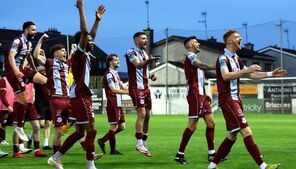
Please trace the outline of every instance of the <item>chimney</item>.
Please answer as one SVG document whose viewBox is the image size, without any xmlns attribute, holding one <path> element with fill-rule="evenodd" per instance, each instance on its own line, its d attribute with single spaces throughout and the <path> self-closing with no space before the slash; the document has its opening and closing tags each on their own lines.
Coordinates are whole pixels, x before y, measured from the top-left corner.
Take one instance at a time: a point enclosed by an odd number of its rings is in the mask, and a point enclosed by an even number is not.
<svg viewBox="0 0 296 169">
<path fill-rule="evenodd" d="M 245 44 L 244 43 L 244 47 L 247 49 L 254 51 L 254 44 L 253 44 L 249 42 Z"/>
<path fill-rule="evenodd" d="M 44 32 L 50 36 L 51 35 L 61 35 L 61 31 L 60 33 L 57 28 L 49 28 L 48 31 L 46 31 Z"/>
<path fill-rule="evenodd" d="M 154 30 L 149 28 L 143 30 L 147 36 L 148 40 L 148 44 L 146 50 L 146 51 L 148 55 L 152 54 L 152 48 L 154 40 L 153 38 L 154 34 Z"/>
<path fill-rule="evenodd" d="M 216 37 L 215 39 L 214 36 L 211 36 L 210 39 L 207 40 L 210 42 L 216 43 L 217 41 Z"/>
</svg>

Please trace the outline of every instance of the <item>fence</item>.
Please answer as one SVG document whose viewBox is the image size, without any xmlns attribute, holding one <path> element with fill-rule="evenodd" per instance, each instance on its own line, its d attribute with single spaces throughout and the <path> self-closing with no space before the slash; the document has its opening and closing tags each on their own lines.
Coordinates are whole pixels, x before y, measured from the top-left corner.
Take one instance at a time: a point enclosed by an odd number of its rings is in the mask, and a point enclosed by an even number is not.
<svg viewBox="0 0 296 169">
<path fill-rule="evenodd" d="M 296 114 L 296 77 L 286 77 L 284 78 L 269 78 L 261 80 L 253 80 L 242 78 L 240 80 L 241 84 L 240 88 L 240 92 L 242 97 L 243 104 L 243 108 L 245 112 L 261 113 L 283 114 Z M 209 83 L 207 87 L 207 93 L 212 96 L 215 103 L 213 110 L 218 110 L 217 103 L 217 92 L 216 79 L 209 79 Z"/>
</svg>

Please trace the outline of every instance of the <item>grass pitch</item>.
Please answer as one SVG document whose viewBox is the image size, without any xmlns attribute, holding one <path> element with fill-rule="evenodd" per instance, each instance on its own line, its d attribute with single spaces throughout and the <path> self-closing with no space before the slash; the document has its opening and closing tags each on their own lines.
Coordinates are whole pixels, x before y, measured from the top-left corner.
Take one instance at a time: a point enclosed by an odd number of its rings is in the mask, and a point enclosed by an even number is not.
<svg viewBox="0 0 296 169">
<path fill-rule="evenodd" d="M 126 115 L 126 130 L 117 135 L 117 149 L 125 154 L 122 156 L 109 156 L 109 145 L 107 141 L 106 146 L 107 154 L 100 159 L 95 161 L 97 168 L 104 169 L 171 169 L 206 169 L 208 164 L 207 159 L 207 146 L 205 136 L 205 124 L 202 118 L 199 120 L 199 124 L 186 149 L 185 154 L 190 164 L 184 166 L 177 163 L 173 160 L 176 153 L 184 130 L 187 125 L 187 115 L 157 115 L 151 116 L 148 141 L 149 149 L 154 156 L 150 158 L 141 154 L 135 150 L 135 145 L 136 141 L 134 136 L 136 115 Z M 246 113 L 247 120 L 252 129 L 255 141 L 259 147 L 267 163 L 281 163 L 281 169 L 292 169 L 296 168 L 296 115 L 281 115 L 259 114 L 252 114 Z M 258 168 L 256 164 L 246 150 L 240 135 L 232 150 L 228 156 L 228 160 L 219 164 L 219 169 L 253 169 Z M 11 154 L 8 157 L 0 159 L 0 169 L 48 169 L 53 167 L 48 166 L 46 162 L 48 158 L 39 158 L 33 157 L 33 154 L 27 154 L 27 159 L 13 159 L 11 156 L 12 150 L 12 146 L 1 146 L 2 150 Z M 77 143 L 62 157 L 64 168 L 75 169 L 81 169 L 86 168 L 85 156 L 79 144 Z M 215 148 L 217 149 L 226 135 L 225 123 L 222 114 L 215 114 L 216 127 L 215 134 Z M 96 120 L 97 138 L 101 137 L 108 131 L 108 127 L 106 115 L 97 115 Z M 7 142 L 12 143 L 11 139 L 12 127 L 8 127 L 7 132 Z M 27 122 L 25 131 L 28 135 L 31 129 Z M 100 152 L 96 142 L 96 152 Z M 45 151 L 51 155 L 52 151 Z M 52 137 L 51 132 L 50 145 Z M 68 135 L 63 137 L 64 140 Z M 41 147 L 43 142 L 41 139 Z"/>
</svg>

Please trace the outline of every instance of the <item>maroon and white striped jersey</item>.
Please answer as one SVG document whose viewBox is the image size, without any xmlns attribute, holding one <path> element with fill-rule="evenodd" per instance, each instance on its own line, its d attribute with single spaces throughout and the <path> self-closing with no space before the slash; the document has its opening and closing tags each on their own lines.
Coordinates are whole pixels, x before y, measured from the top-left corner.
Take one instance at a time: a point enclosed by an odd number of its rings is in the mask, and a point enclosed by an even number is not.
<svg viewBox="0 0 296 169">
<path fill-rule="evenodd" d="M 194 66 L 194 62 L 198 59 L 196 54 L 192 52 L 188 52 L 186 55 L 185 61 L 184 64 L 184 68 L 187 84 L 187 94 L 190 93 L 196 93 L 200 95 L 205 95 L 205 86 L 204 79 L 205 79 L 204 75 L 204 71 Z"/>
<path fill-rule="evenodd" d="M 231 52 L 225 48 L 224 50 L 224 54 L 221 54 L 218 58 L 216 62 L 216 72 L 217 80 L 218 96 L 219 104 L 223 103 L 223 101 L 235 100 L 239 101 L 241 100 L 240 95 L 240 79 L 238 78 L 233 80 L 225 81 L 224 80 L 222 76 L 221 71 L 223 69 L 228 69 L 229 72 L 235 72 L 239 71 L 243 69 L 247 69 L 247 68 L 242 62 L 236 53 Z"/>
<path fill-rule="evenodd" d="M 144 50 L 140 50 L 139 48 L 132 48 L 127 51 L 125 55 L 128 69 L 129 83 L 129 89 L 140 89 L 142 90 L 147 89 L 150 87 L 148 86 L 149 70 L 148 65 L 143 68 L 136 68 L 132 62 L 133 62 L 135 58 L 138 58 L 139 61 L 142 62 L 148 59 L 148 55 L 147 54 Z"/>
<path fill-rule="evenodd" d="M 84 95 L 91 96 L 92 94 L 92 92 L 90 88 L 89 89 L 90 81 L 90 77 L 91 63 L 89 54 L 88 54 L 78 45 L 76 49 L 72 55 L 71 59 L 71 65 L 74 81 L 70 89 L 70 97 L 73 98 Z"/>
<path fill-rule="evenodd" d="M 117 89 L 121 89 L 120 86 L 121 79 L 120 78 L 117 71 L 110 69 L 106 71 L 103 80 L 105 89 L 105 93 L 107 98 L 107 107 L 111 106 L 116 107 L 122 107 L 122 96 L 121 94 L 117 94 L 113 92 L 112 91 L 110 87 L 113 86 Z"/>
<path fill-rule="evenodd" d="M 5 61 L 5 70 L 8 71 L 12 71 L 12 68 L 10 64 L 8 59 L 9 53 L 13 51 L 17 53 L 15 57 L 15 62 L 16 66 L 18 69 L 22 69 L 23 67 L 23 63 L 26 58 L 30 53 L 32 50 L 32 43 L 29 41 L 27 39 L 23 33 L 20 37 L 16 37 L 13 41 L 11 45 L 10 49 L 6 56 Z"/>
<path fill-rule="evenodd" d="M 46 76 L 48 77 L 47 86 L 49 90 L 50 94 L 50 95 L 54 95 L 69 96 L 69 88 L 68 83 L 69 85 L 68 77 L 70 62 L 70 60 L 65 61 L 61 61 L 55 58 L 51 59 L 46 59 L 45 65 L 44 65 L 46 68 Z"/>
</svg>

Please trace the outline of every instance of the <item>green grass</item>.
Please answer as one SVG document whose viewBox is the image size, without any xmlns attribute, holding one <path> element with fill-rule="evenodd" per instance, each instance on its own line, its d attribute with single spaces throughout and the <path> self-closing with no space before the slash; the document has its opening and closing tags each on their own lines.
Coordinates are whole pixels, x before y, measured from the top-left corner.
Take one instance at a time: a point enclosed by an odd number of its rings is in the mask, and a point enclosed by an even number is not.
<svg viewBox="0 0 296 169">
<path fill-rule="evenodd" d="M 190 164 L 183 166 L 173 161 L 174 156 L 178 148 L 181 137 L 184 130 L 187 125 L 187 116 L 183 115 L 166 116 L 151 116 L 149 136 L 148 140 L 149 148 L 154 157 L 150 158 L 143 156 L 135 150 L 134 126 L 136 117 L 135 115 L 126 115 L 126 130 L 117 136 L 117 148 L 126 155 L 120 156 L 110 156 L 109 153 L 95 162 L 97 167 L 101 169 L 121 168 L 122 169 L 154 169 L 158 168 L 165 169 L 182 169 L 190 168 L 205 169 L 209 163 L 206 161 L 207 155 L 207 146 L 205 136 L 205 124 L 201 118 L 198 128 L 192 137 L 187 147 L 185 154 Z M 255 140 L 261 151 L 267 163 L 273 163 L 278 162 L 282 164 L 281 169 L 291 169 L 296 168 L 296 115 L 280 115 L 258 114 L 246 114 L 248 121 L 252 129 Z M 256 164 L 246 150 L 240 135 L 237 141 L 228 157 L 227 161 L 220 164 L 218 169 L 251 169 L 258 168 Z M 26 159 L 14 159 L 10 156 L 6 158 L 0 159 L 0 169 L 44 169 L 51 168 L 46 164 L 47 158 L 33 158 L 32 154 L 28 154 Z M 80 144 L 76 143 L 62 158 L 63 162 L 65 168 L 80 169 L 86 168 L 84 152 L 81 151 Z M 222 114 L 215 114 L 216 125 L 215 138 L 216 150 L 226 136 L 225 125 Z M 97 115 L 96 120 L 97 138 L 103 136 L 108 130 L 106 115 Z M 7 139 L 11 144 L 11 136 L 12 126 L 7 129 Z M 12 152 L 12 146 L 2 146 L 1 149 L 10 153 Z M 30 133 L 28 124 L 26 127 L 26 133 Z M 109 146 L 107 142 L 107 153 L 109 151 Z M 96 150 L 99 151 L 96 143 Z M 51 154 L 51 150 L 46 152 Z"/>
</svg>

